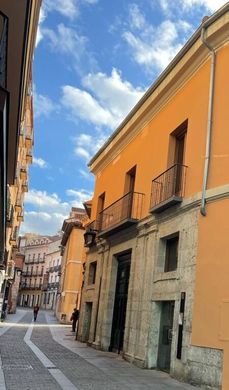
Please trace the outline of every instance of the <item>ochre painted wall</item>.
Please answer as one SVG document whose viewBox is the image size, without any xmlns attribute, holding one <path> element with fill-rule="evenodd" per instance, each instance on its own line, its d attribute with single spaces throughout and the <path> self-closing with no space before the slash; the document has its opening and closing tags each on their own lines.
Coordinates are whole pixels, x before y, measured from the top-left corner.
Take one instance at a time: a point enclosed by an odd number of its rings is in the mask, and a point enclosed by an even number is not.
<svg viewBox="0 0 229 390">
<path fill-rule="evenodd" d="M 66 246 L 64 255 L 65 259 L 65 273 L 62 292 L 63 291 L 65 295 L 62 297 L 61 306 L 61 313 L 67 314 L 67 321 L 69 321 L 71 314 L 76 306 L 79 307 L 80 295 L 81 288 L 82 284 L 82 266 L 84 259 L 84 241 L 83 237 L 85 230 L 75 227 L 71 230 Z"/>
<path fill-rule="evenodd" d="M 141 192 L 145 194 L 143 217 L 149 213 L 151 185 L 152 180 L 167 169 L 169 136 L 181 123 L 188 119 L 188 127 L 186 143 L 185 164 L 188 166 L 185 193 L 186 198 L 201 191 L 204 164 L 207 122 L 210 69 L 210 60 L 208 60 L 172 98 L 142 130 L 135 139 L 131 141 L 119 155 L 97 175 L 92 210 L 92 221 L 96 216 L 97 200 L 99 195 L 106 191 L 105 208 L 124 195 L 125 173 L 137 164 L 135 192 Z M 217 51 L 216 79 L 214 115 L 213 138 L 211 167 L 209 179 L 209 187 L 215 187 L 227 183 L 229 179 L 229 157 L 229 135 L 226 123 L 229 123 L 229 110 L 225 102 L 229 102 L 229 88 L 221 88 L 229 84 L 229 73 L 225 71 L 229 68 L 229 47 L 228 45 Z"/>
<path fill-rule="evenodd" d="M 228 220 L 229 212 L 229 199 L 225 199 L 207 205 L 207 217 L 199 216 L 199 233 L 197 262 L 196 283 L 194 305 L 192 343 L 196 345 L 224 349 L 224 355 L 223 389 L 229 389 L 229 287 L 229 252 L 227 248 L 227 244 L 229 240 L 229 224 Z"/>
</svg>

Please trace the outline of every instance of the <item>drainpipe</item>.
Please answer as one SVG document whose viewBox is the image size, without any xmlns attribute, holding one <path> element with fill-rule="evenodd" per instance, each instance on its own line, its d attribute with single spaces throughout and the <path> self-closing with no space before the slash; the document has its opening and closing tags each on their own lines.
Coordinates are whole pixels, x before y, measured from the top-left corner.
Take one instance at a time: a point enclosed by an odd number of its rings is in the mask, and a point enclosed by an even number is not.
<svg viewBox="0 0 229 390">
<path fill-rule="evenodd" d="M 210 155 L 211 149 L 212 128 L 213 120 L 213 107 L 214 93 L 215 75 L 216 55 L 215 51 L 206 40 L 204 36 L 205 34 L 205 27 L 203 27 L 201 33 L 201 39 L 203 43 L 208 49 L 211 53 L 211 70 L 210 77 L 209 94 L 208 117 L 207 128 L 206 149 L 205 160 L 204 173 L 202 189 L 202 197 L 201 202 L 200 213 L 204 216 L 206 216 L 206 192 L 208 180 L 209 172 Z"/>
</svg>

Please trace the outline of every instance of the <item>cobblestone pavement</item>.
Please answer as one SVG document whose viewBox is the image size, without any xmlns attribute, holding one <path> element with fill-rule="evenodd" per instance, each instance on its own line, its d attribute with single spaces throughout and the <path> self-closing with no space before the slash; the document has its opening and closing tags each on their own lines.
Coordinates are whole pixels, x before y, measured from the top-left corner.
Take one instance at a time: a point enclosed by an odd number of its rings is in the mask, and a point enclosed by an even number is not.
<svg viewBox="0 0 229 390">
<path fill-rule="evenodd" d="M 27 330 L 28 324 L 32 319 L 32 313 L 27 313 L 18 324 L 21 325 L 13 327 L 0 337 L 0 349 L 2 364 L 2 368 L 6 384 L 6 389 L 13 390 L 19 389 L 30 390 L 39 390 L 48 389 L 53 390 L 61 388 L 31 350 L 25 343 L 23 339 Z"/>
<path fill-rule="evenodd" d="M 52 314 L 47 315 L 44 311 L 39 313 L 38 320 L 32 329 L 31 340 L 32 347 L 34 345 L 34 350 L 25 343 L 24 338 L 32 319 L 32 312 L 27 312 L 17 325 L 13 326 L 1 335 L 1 328 L 0 331 L 0 349 L 2 361 L 2 367 L 4 374 L 6 385 L 0 389 L 15 390 L 61 389 L 68 390 L 72 389 L 81 390 L 178 390 L 194 390 L 198 388 L 175 381 L 166 374 L 158 371 L 150 370 L 142 370 L 126 362 L 117 354 L 98 351 L 74 340 L 74 335 L 72 335 L 68 326 L 57 326 L 57 323 Z M 44 362 L 42 356 L 48 360 L 59 373 L 59 377 L 63 376 L 62 381 L 54 378 L 50 367 L 44 366 Z M 38 355 L 40 350 L 42 357 Z M 46 325 L 48 320 L 49 326 Z"/>
</svg>

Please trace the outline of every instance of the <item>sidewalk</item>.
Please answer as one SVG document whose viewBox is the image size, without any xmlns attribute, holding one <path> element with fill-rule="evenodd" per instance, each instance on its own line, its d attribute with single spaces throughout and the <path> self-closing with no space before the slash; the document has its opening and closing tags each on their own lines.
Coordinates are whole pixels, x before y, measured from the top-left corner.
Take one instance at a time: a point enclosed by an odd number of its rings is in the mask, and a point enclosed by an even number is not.
<svg viewBox="0 0 229 390">
<path fill-rule="evenodd" d="M 0 366 L 0 390 L 108 390 L 197 390 L 197 388 L 174 380 L 168 374 L 155 370 L 141 369 L 123 360 L 121 356 L 114 353 L 99 351 L 75 340 L 75 334 L 71 332 L 71 325 L 60 325 L 56 320 L 52 312 L 40 311 L 36 323 L 32 321 L 33 315 L 32 310 L 24 309 L 18 309 L 16 314 L 8 316 L 7 321 L 0 324 L 0 349 L 1 353 Z"/>
<path fill-rule="evenodd" d="M 107 390 L 130 388 L 133 390 L 147 390 L 151 389 L 160 390 L 172 390 L 179 389 L 186 390 L 197 389 L 197 388 L 184 383 L 179 382 L 173 379 L 167 374 L 163 372 L 155 370 L 147 370 L 141 369 L 123 360 L 121 356 L 115 353 L 99 351 L 84 344 L 75 340 L 75 334 L 71 334 L 71 325 L 54 326 L 58 324 L 54 316 L 50 312 L 45 314 L 47 323 L 51 325 L 50 329 L 53 339 L 58 343 L 80 357 L 86 362 L 95 367 L 104 374 L 109 377 L 109 380 L 113 383 L 113 387 L 106 387 Z M 90 381 L 88 384 L 88 389 L 98 388 L 93 385 L 90 387 Z M 97 381 L 97 374 L 95 378 L 90 378 L 89 380 Z M 100 390 L 106 389 L 101 386 Z"/>
</svg>

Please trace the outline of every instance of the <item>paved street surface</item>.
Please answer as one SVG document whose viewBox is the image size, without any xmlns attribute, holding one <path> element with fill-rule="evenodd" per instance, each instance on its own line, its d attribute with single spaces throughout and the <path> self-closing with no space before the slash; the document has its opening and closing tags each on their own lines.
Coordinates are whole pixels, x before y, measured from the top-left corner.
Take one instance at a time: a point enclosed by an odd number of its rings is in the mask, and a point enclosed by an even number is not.
<svg viewBox="0 0 229 390">
<path fill-rule="evenodd" d="M 0 390 L 45 390 L 63 389 L 68 390 L 178 390 L 194 390 L 198 388 L 174 380 L 165 373 L 153 370 L 142 370 L 126 362 L 117 354 L 98 351 L 74 340 L 74 336 L 69 326 L 59 325 L 51 312 L 39 312 L 37 323 L 32 324 L 32 311 L 18 310 L 16 315 L 8 315 L 7 321 L 0 325 L 0 350 L 1 354 L 0 381 Z"/>
</svg>

